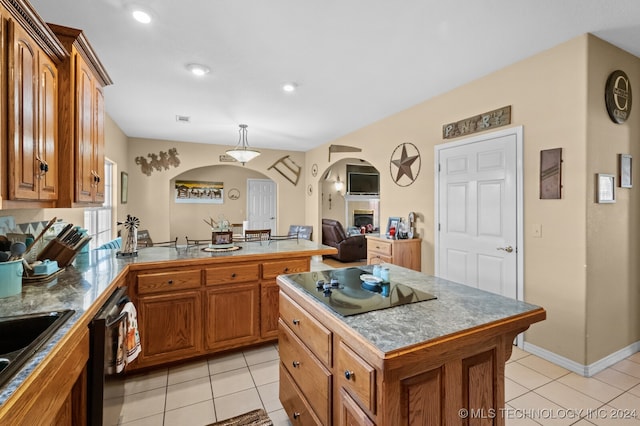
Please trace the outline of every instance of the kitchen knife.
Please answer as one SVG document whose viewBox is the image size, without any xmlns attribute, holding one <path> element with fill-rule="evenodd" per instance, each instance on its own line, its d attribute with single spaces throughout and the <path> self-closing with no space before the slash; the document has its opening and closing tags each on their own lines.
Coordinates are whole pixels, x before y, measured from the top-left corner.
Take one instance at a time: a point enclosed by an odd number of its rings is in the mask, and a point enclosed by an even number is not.
<svg viewBox="0 0 640 426">
<path fill-rule="evenodd" d="M 56 237 L 58 239 L 62 239 L 65 235 L 73 226 L 73 224 L 69 223 L 60 231 Z"/>
</svg>

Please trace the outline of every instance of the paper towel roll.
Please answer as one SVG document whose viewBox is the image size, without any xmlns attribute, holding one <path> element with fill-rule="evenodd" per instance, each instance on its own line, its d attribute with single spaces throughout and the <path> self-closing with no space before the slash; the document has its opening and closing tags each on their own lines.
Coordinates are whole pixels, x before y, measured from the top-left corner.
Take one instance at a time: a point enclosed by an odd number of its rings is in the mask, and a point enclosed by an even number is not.
<svg viewBox="0 0 640 426">
<path fill-rule="evenodd" d="M 244 237 L 245 233 L 245 232 L 248 228 L 249 222 L 250 221 L 246 220 L 242 222 L 243 230 L 242 229 L 242 234 Z"/>
</svg>

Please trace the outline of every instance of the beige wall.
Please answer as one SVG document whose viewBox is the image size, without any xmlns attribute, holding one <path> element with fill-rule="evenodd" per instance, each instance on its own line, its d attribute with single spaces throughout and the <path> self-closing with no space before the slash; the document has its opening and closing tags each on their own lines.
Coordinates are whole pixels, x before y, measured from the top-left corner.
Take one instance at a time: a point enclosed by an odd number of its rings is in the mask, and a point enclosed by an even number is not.
<svg viewBox="0 0 640 426">
<path fill-rule="evenodd" d="M 286 234 L 291 224 L 304 224 L 305 215 L 302 201 L 307 198 L 303 178 L 295 185 L 285 178 L 271 166 L 287 154 L 301 169 L 301 177 L 305 169 L 305 154 L 300 152 L 287 152 L 276 150 L 261 149 L 262 155 L 242 166 L 238 163 L 219 163 L 219 157 L 231 146 L 193 143 L 180 143 L 168 141 L 131 138 L 129 142 L 128 160 L 127 165 L 129 169 L 129 191 L 128 212 L 141 220 L 141 229 L 148 229 L 153 239 L 157 241 L 164 241 L 177 238 L 182 242 L 187 234 L 191 239 L 204 231 L 203 217 L 197 212 L 186 215 L 192 227 L 185 227 L 177 224 L 177 217 L 174 224 L 171 207 L 175 189 L 171 185 L 171 180 L 190 170 L 219 165 L 226 167 L 243 168 L 273 180 L 276 184 L 277 198 L 277 234 Z M 179 167 L 171 167 L 167 170 L 155 171 L 149 176 L 142 173 L 140 166 L 135 164 L 135 158 L 141 156 L 146 158 L 149 153 L 165 152 L 174 147 L 178 149 Z M 230 220 L 241 215 L 228 212 Z M 240 194 L 246 201 L 246 185 Z M 238 211 L 245 209 L 245 205 L 238 204 Z M 180 221 L 184 220 L 185 216 L 181 214 Z M 222 181 L 227 181 L 225 176 Z"/>
<path fill-rule="evenodd" d="M 630 144 L 639 141 L 637 111 L 627 124 L 616 129 L 618 142 L 611 146 L 611 126 L 602 103 L 606 73 L 618 68 L 627 69 L 628 74 L 638 75 L 638 59 L 600 42 L 596 58 L 589 42 L 595 38 L 584 35 L 447 93 L 365 127 L 307 153 L 307 164 L 317 163 L 321 171 L 331 165 L 327 159 L 328 144 L 342 144 L 362 148 L 362 157 L 381 171 L 381 215 L 383 223 L 388 216 L 405 216 L 410 210 L 419 213 L 417 229 L 422 239 L 422 271 L 428 273 L 434 272 L 434 146 L 445 142 L 442 138 L 442 125 L 507 105 L 512 105 L 512 125 L 522 125 L 524 129 L 524 245 L 524 299 L 542 306 L 548 311 L 548 319 L 527 331 L 527 341 L 581 364 L 591 363 L 605 355 L 639 340 L 636 267 L 627 254 L 638 245 L 637 208 L 627 209 L 623 200 L 629 198 L 629 189 L 615 206 L 596 206 L 597 211 L 617 209 L 619 213 L 612 222 L 604 212 L 597 234 L 591 209 L 593 196 L 593 161 L 605 161 L 599 170 L 615 171 L 616 153 L 630 151 Z M 563 194 L 561 200 L 539 200 L 539 150 L 563 147 Z M 420 149 L 421 169 L 417 180 L 409 187 L 396 186 L 389 175 L 389 161 L 394 148 L 403 142 L 412 142 Z M 611 269 L 619 270 L 614 275 L 619 281 L 613 287 L 622 290 L 613 303 L 602 303 L 611 282 Z M 307 201 L 307 222 L 315 223 L 319 220 L 317 198 Z M 612 324 L 606 317 L 615 311 L 616 318 L 630 325 L 605 337 Z M 599 150 L 587 159 L 587 131 L 597 139 Z M 542 238 L 533 238 L 533 225 L 542 225 Z M 591 336 L 586 344 L 587 325 L 600 336 Z M 600 64 L 596 77 L 589 71 L 594 62 Z M 332 162 L 337 162 L 348 154 L 331 155 Z M 307 173 L 307 182 L 317 185 L 318 181 Z M 616 268 L 610 268 L 606 259 L 615 259 Z M 598 266 L 587 260 L 587 249 Z M 594 247 L 604 237 L 606 245 Z"/>
<path fill-rule="evenodd" d="M 640 87 L 640 59 L 618 49 L 595 37 L 590 37 L 588 47 L 588 77 L 589 99 L 587 113 L 587 142 L 588 150 L 586 167 L 587 187 L 585 204 L 587 211 L 587 253 L 586 266 L 587 272 L 586 341 L 587 363 L 592 363 L 640 339 L 640 293 L 639 289 L 640 277 L 637 254 L 640 247 L 640 202 L 638 186 L 640 182 L 636 179 L 633 188 L 616 188 L 616 204 L 599 204 L 595 202 L 595 174 L 600 173 L 615 174 L 618 187 L 618 153 L 632 154 L 634 160 L 640 159 L 640 109 L 638 104 L 633 105 L 629 119 L 623 124 L 614 124 L 606 113 L 603 88 L 610 73 L 618 69 L 623 70 L 630 79 L 632 89 L 637 94 Z"/>
<path fill-rule="evenodd" d="M 170 181 L 170 185 L 174 187 L 176 179 L 181 180 L 191 180 L 213 182 L 223 182 L 224 186 L 223 204 L 209 204 L 175 203 L 175 197 L 171 198 L 169 205 L 170 209 L 170 234 L 174 239 L 177 235 L 180 244 L 186 243 L 185 237 L 192 239 L 205 239 L 211 237 L 211 228 L 203 221 L 211 218 L 217 222 L 224 218 L 231 223 L 241 223 L 246 220 L 247 204 L 247 179 L 268 179 L 264 174 L 246 168 L 229 165 L 216 165 L 193 169 L 180 174 Z M 231 188 L 237 189 L 241 196 L 236 200 L 229 199 L 228 195 Z"/>
</svg>

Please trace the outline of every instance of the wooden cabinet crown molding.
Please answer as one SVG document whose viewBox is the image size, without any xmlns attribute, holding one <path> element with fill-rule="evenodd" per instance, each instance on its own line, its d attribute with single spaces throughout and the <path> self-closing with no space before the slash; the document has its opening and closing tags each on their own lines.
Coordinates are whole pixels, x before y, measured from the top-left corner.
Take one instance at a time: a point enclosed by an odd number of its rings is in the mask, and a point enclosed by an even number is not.
<svg viewBox="0 0 640 426">
<path fill-rule="evenodd" d="M 0 0 L 0 4 L 4 6 L 11 14 L 14 19 L 36 40 L 44 52 L 57 64 L 63 61 L 69 54 L 52 31 L 29 3 L 23 0 Z"/>
<path fill-rule="evenodd" d="M 82 30 L 50 23 L 47 23 L 48 26 L 62 42 L 67 49 L 71 51 L 71 43 L 75 48 L 85 59 L 86 63 L 100 82 L 101 86 L 106 86 L 114 83 L 108 74 L 105 68 L 95 53 L 95 51 L 84 34 Z"/>
</svg>

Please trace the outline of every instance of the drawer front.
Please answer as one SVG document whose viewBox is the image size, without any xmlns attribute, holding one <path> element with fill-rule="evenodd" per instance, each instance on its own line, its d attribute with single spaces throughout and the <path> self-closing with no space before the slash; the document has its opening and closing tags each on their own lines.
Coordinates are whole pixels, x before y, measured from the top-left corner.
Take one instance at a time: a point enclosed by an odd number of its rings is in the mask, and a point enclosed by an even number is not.
<svg viewBox="0 0 640 426">
<path fill-rule="evenodd" d="M 280 322 L 278 343 L 281 363 L 287 370 L 316 414 L 323 424 L 327 424 L 331 414 L 330 406 L 331 396 L 331 373 L 305 348 L 303 343 L 298 339 L 294 335 L 284 323 Z"/>
<path fill-rule="evenodd" d="M 337 364 L 336 371 L 337 379 L 340 387 L 344 388 L 361 403 L 374 415 L 376 411 L 375 389 L 376 385 L 376 374 L 375 369 L 371 366 L 341 341 L 339 345 L 336 363 Z"/>
<path fill-rule="evenodd" d="M 371 265 L 373 264 L 374 265 L 384 263 L 389 263 L 393 264 L 393 258 L 394 257 L 381 255 L 370 251 L 371 252 L 368 252 L 367 260 L 367 264 Z"/>
<path fill-rule="evenodd" d="M 279 275 L 297 273 L 308 272 L 310 268 L 310 259 L 293 259 L 291 260 L 287 260 L 268 262 L 264 262 L 262 268 L 262 278 L 267 279 L 271 279 L 275 278 Z"/>
<path fill-rule="evenodd" d="M 368 251 L 375 252 L 375 253 L 390 256 L 392 255 L 392 244 L 391 242 L 369 239 L 367 242 L 367 247 Z"/>
<path fill-rule="evenodd" d="M 226 284 L 236 282 L 257 282 L 259 278 L 259 267 L 257 263 L 252 265 L 238 265 L 227 267 L 209 268 L 205 270 L 205 282 L 207 286 L 213 285 Z"/>
<path fill-rule="evenodd" d="M 314 355 L 328 367 L 332 366 L 332 333 L 313 317 L 308 314 L 286 295 L 280 292 L 280 318 L 293 332 L 311 351 Z"/>
<path fill-rule="evenodd" d="M 176 270 L 153 273 L 142 273 L 137 275 L 137 290 L 139 295 L 174 291 L 177 290 L 198 288 L 201 284 L 201 269 L 192 269 L 190 270 Z"/>
<path fill-rule="evenodd" d="M 279 396 L 280 400 L 292 423 L 295 426 L 299 425 L 304 426 L 324 425 L 315 415 L 304 397 L 300 392 L 285 368 L 280 363 Z"/>
</svg>

